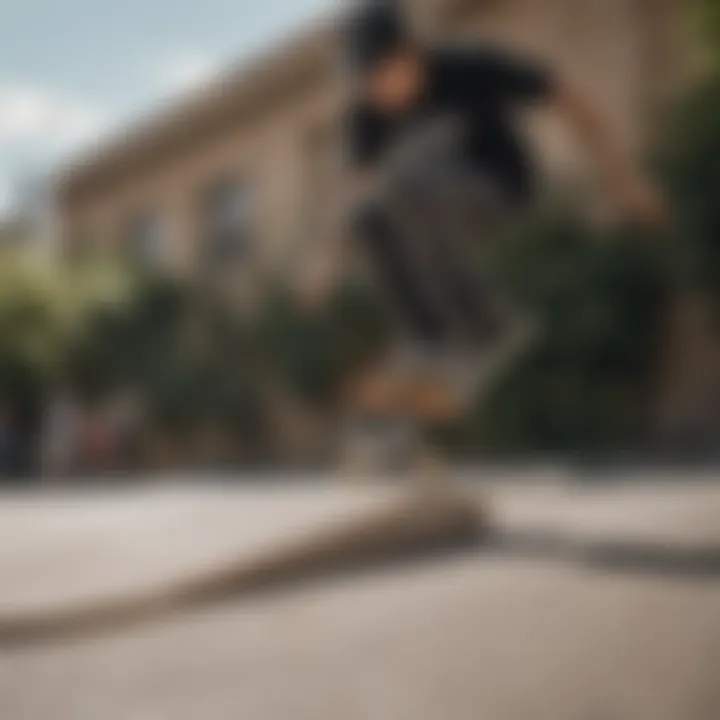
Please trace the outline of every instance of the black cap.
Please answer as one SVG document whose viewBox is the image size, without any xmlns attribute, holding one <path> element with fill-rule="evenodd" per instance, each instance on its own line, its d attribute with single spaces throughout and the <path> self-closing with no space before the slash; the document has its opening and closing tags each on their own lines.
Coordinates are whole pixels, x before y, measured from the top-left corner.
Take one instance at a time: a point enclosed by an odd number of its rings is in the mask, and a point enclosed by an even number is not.
<svg viewBox="0 0 720 720">
<path fill-rule="evenodd" d="M 380 61 L 404 45 L 408 42 L 408 33 L 403 17 L 396 0 L 362 0 L 359 6 L 350 15 L 345 30 L 345 52 L 351 70 L 358 73 L 367 72 Z"/>
</svg>

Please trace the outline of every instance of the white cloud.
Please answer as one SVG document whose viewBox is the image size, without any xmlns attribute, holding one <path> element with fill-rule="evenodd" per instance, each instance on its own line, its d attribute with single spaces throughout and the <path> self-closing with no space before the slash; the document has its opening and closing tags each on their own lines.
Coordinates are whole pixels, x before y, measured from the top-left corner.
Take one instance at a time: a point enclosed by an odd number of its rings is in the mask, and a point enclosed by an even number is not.
<svg viewBox="0 0 720 720">
<path fill-rule="evenodd" d="M 159 63 L 156 74 L 157 81 L 162 90 L 174 93 L 188 91 L 202 85 L 212 78 L 218 68 L 217 60 L 197 50 L 186 50 L 172 53 Z"/>
<path fill-rule="evenodd" d="M 7 178 L 0 177 L 0 221 L 10 215 L 15 204 L 15 199 L 12 185 Z"/>
<path fill-rule="evenodd" d="M 106 124 L 106 117 L 95 108 L 87 104 L 45 89 L 0 81 L 0 153 L 10 150 L 15 154 L 26 151 L 51 156 L 77 149 L 82 144 L 96 137 Z"/>
<path fill-rule="evenodd" d="M 42 173 L 73 156 L 117 127 L 125 118 L 109 112 L 81 98 L 41 86 L 0 77 L 0 205 L 0 217 L 12 211 L 16 203 L 17 189 L 16 179 L 31 173 Z M 189 91 L 212 78 L 218 66 L 216 61 L 199 51 L 181 48 L 165 54 L 148 75 L 151 85 L 148 92 L 155 97 Z"/>
<path fill-rule="evenodd" d="M 30 174 L 41 174 L 97 138 L 109 124 L 106 115 L 93 106 L 66 95 L 39 87 L 15 82 L 8 82 L 0 78 L 0 167 L 4 170 L 0 176 L 0 218 L 12 213 L 21 197 L 16 181 Z"/>
</svg>

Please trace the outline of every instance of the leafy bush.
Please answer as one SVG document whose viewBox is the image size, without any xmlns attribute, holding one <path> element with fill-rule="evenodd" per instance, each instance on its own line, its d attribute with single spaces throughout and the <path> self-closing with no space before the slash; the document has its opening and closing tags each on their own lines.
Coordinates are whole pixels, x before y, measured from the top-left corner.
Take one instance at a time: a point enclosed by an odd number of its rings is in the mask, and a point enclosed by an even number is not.
<svg viewBox="0 0 720 720">
<path fill-rule="evenodd" d="M 280 288 L 270 293 L 261 311 L 256 330 L 258 342 L 279 379 L 289 390 L 308 402 L 318 405 L 331 403 L 336 397 L 343 380 L 357 368 L 361 367 L 387 343 L 390 332 L 382 305 L 373 294 L 359 284 L 348 283 L 336 294 L 327 308 L 316 314 L 307 313 L 298 307 L 292 295 Z"/>
<path fill-rule="evenodd" d="M 660 164 L 672 194 L 677 217 L 677 244 L 674 250 L 676 264 L 683 268 L 686 281 L 704 289 L 712 299 L 716 310 L 720 310 L 720 70 L 707 76 L 689 94 L 673 115 L 667 131 L 663 151 L 660 155 Z"/>
<path fill-rule="evenodd" d="M 636 238 L 604 237 L 586 230 L 569 216 L 551 213 L 531 220 L 499 248 L 501 273 L 523 307 L 539 320 L 543 329 L 538 345 L 483 399 L 464 422 L 443 432 L 444 439 L 458 449 L 482 448 L 496 452 L 569 452 L 594 450 L 631 442 L 641 434 L 646 411 L 647 380 L 653 375 L 659 313 L 663 305 L 664 285 L 661 267 L 650 246 L 638 243 Z"/>
<path fill-rule="evenodd" d="M 144 276 L 124 303 L 95 309 L 77 340 L 68 351 L 67 366 L 72 386 L 89 402 L 129 390 L 141 397 L 152 423 L 170 435 L 184 437 L 207 425 L 221 427 L 231 435 L 256 438 L 261 424 L 260 386 L 255 375 L 256 366 L 245 325 L 227 306 L 206 294 L 200 288 L 158 277 Z"/>
</svg>

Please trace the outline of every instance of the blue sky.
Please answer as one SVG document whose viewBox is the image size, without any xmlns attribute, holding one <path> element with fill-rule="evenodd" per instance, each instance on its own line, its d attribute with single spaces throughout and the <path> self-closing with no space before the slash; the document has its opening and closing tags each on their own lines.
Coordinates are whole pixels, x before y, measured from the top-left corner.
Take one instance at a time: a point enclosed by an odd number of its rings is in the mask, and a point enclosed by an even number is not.
<svg viewBox="0 0 720 720">
<path fill-rule="evenodd" d="M 206 81 L 213 73 L 235 59 L 251 56 L 292 29 L 323 14 L 338 0 L 61 0 L 11 0 L 0 7 L 0 214 L 12 204 L 12 186 L 25 176 L 43 173 L 127 119 L 148 112 L 151 108 Z"/>
</svg>

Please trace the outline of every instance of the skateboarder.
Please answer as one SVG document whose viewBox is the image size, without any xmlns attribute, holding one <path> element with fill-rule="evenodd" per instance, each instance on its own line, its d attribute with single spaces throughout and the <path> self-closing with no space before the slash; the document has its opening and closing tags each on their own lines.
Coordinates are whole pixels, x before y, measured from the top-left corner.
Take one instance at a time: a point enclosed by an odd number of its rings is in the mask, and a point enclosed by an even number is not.
<svg viewBox="0 0 720 720">
<path fill-rule="evenodd" d="M 471 271 L 471 249 L 513 217 L 534 196 L 533 164 L 513 118 L 526 105 L 545 103 L 565 117 L 601 170 L 617 203 L 629 219 L 660 225 L 664 214 L 662 201 L 589 103 L 547 68 L 503 50 L 482 45 L 433 47 L 420 43 L 408 29 L 398 5 L 388 0 L 365 0 L 348 17 L 344 38 L 351 94 L 346 123 L 349 196 L 345 211 L 357 247 L 361 248 L 391 300 L 388 304 L 401 320 L 398 345 L 384 362 L 352 385 L 351 405 L 368 417 L 401 417 L 431 424 L 455 419 L 481 390 L 531 342 L 538 328 L 510 308 L 506 300 L 487 283 L 479 283 Z M 315 287 L 320 292 L 337 273 L 342 256 L 329 257 L 324 278 Z"/>
</svg>

